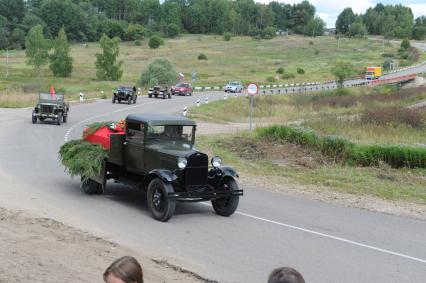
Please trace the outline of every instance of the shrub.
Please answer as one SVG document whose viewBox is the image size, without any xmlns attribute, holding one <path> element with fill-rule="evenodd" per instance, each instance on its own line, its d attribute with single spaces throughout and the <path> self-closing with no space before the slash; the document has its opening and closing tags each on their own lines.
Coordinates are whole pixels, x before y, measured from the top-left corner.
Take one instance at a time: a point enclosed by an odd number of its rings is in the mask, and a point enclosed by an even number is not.
<svg viewBox="0 0 426 283">
<path fill-rule="evenodd" d="M 167 27 L 167 35 L 171 38 L 172 38 L 176 37 L 179 33 L 180 30 L 179 29 L 178 25 L 174 24 L 175 23 L 170 23 Z"/>
<path fill-rule="evenodd" d="M 315 49 L 315 55 L 318 55 L 320 53 L 318 49 Z"/>
<path fill-rule="evenodd" d="M 198 60 L 208 60 L 207 56 L 205 54 L 202 54 L 198 55 Z"/>
<path fill-rule="evenodd" d="M 297 68 L 297 73 L 302 75 L 305 74 L 305 70 L 302 68 Z"/>
<path fill-rule="evenodd" d="M 285 73 L 284 72 L 284 68 L 283 67 L 279 67 L 276 71 L 276 73 L 281 74 Z"/>
<path fill-rule="evenodd" d="M 309 45 L 314 45 L 314 43 L 315 42 L 311 41 L 310 40 Z"/>
<path fill-rule="evenodd" d="M 139 40 L 135 40 L 135 43 L 134 41 L 135 46 L 141 46 L 142 44 L 143 43 Z"/>
<path fill-rule="evenodd" d="M 295 75 L 292 73 L 285 72 L 282 76 L 282 79 L 291 79 L 295 78 Z"/>
<path fill-rule="evenodd" d="M 155 49 L 164 44 L 164 41 L 160 36 L 154 35 L 152 36 L 151 37 L 148 43 L 148 44 L 151 49 Z"/>
<path fill-rule="evenodd" d="M 395 54 L 391 53 L 382 53 L 381 56 L 387 58 L 394 58 L 395 56 Z"/>
<path fill-rule="evenodd" d="M 407 39 L 403 39 L 400 46 L 402 48 L 400 49 L 407 50 L 409 47 L 410 49 L 410 41 Z"/>
<path fill-rule="evenodd" d="M 267 39 L 271 39 L 275 37 L 276 35 L 276 31 L 275 27 L 269 26 L 265 28 L 262 32 L 262 38 Z"/>
<path fill-rule="evenodd" d="M 230 41 L 231 39 L 231 33 L 227 32 L 226 31 L 223 35 L 224 42 L 225 41 Z"/>
<path fill-rule="evenodd" d="M 270 83 L 276 82 L 276 79 L 272 76 L 270 76 L 266 78 L 267 83 L 268 82 L 272 82 Z"/>
<path fill-rule="evenodd" d="M 422 168 L 426 168 L 426 147 L 415 147 L 399 145 L 358 145 L 338 136 L 328 136 L 322 137 L 310 130 L 302 128 L 296 128 L 278 125 L 275 125 L 263 128 L 259 128 L 255 131 L 259 137 L 269 139 L 280 142 L 290 142 L 312 150 L 319 151 L 324 155 L 332 158 L 345 164 L 367 166 L 377 165 L 382 161 L 396 168 L 405 167 L 413 168 L 417 167 Z"/>
</svg>

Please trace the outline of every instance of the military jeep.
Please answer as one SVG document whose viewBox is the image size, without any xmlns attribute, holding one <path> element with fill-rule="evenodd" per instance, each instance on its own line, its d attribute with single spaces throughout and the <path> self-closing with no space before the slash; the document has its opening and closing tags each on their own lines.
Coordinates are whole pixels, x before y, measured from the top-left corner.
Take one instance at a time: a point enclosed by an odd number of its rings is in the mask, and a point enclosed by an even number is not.
<svg viewBox="0 0 426 283">
<path fill-rule="evenodd" d="M 69 108 L 69 104 L 65 102 L 63 94 L 58 94 L 40 93 L 38 102 L 34 109 L 32 113 L 32 123 L 36 124 L 38 119 L 42 122 L 48 119 L 55 121 L 57 125 L 61 125 L 61 122 L 67 122 L 68 118 Z"/>
<path fill-rule="evenodd" d="M 116 101 L 119 103 L 121 103 L 121 101 L 124 101 L 128 103 L 129 104 L 133 103 L 135 104 L 137 100 L 137 96 L 136 87 L 130 87 L 120 86 L 114 91 L 112 99 L 112 103 L 115 103 Z"/>
<path fill-rule="evenodd" d="M 148 94 L 149 98 L 152 98 L 153 96 L 156 98 L 160 97 L 161 98 L 165 99 L 167 96 L 170 100 L 171 96 L 171 94 L 169 90 L 169 87 L 165 85 L 158 85 L 151 88 L 149 88 Z"/>
<path fill-rule="evenodd" d="M 217 156 L 211 158 L 210 163 L 207 155 L 194 149 L 196 122 L 180 116 L 153 114 L 130 114 L 125 121 L 125 133 L 110 135 L 110 145 L 108 157 L 102 164 L 102 173 L 98 176 L 90 178 L 83 176 L 81 186 L 86 194 L 102 194 L 109 179 L 146 191 L 148 207 L 154 219 L 161 221 L 168 221 L 174 214 L 176 202 L 181 201 L 199 202 L 204 201 L 211 201 L 213 208 L 218 215 L 225 216 L 230 216 L 236 211 L 239 201 L 239 196 L 243 195 L 243 191 L 239 189 L 236 179 L 238 175 L 236 171 L 230 167 L 223 166 L 221 158 Z"/>
</svg>

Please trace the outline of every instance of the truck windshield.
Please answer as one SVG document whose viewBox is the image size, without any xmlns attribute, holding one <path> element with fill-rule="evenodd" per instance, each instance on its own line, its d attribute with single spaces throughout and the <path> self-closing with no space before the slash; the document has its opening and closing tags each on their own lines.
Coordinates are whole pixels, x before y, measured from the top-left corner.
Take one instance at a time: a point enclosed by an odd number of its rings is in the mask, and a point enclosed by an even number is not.
<svg viewBox="0 0 426 283">
<path fill-rule="evenodd" d="M 40 100 L 45 100 L 58 101 L 62 101 L 63 99 L 63 94 L 53 94 L 41 93 L 40 96 Z"/>
<path fill-rule="evenodd" d="M 148 141 L 153 141 L 157 142 L 159 141 L 172 142 L 176 142 L 184 144 L 191 146 L 193 141 L 193 126 L 169 125 L 163 126 L 148 126 Z"/>
</svg>

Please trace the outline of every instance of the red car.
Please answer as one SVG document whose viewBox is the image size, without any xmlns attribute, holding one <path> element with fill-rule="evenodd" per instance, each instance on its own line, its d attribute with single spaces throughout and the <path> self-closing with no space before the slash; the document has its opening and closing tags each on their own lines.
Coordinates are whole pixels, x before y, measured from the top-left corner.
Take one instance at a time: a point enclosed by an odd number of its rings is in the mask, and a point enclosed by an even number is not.
<svg viewBox="0 0 426 283">
<path fill-rule="evenodd" d="M 172 95 L 181 95 L 188 96 L 186 95 L 192 96 L 193 89 L 191 85 L 188 83 L 179 83 L 171 87 L 171 91 Z"/>
</svg>

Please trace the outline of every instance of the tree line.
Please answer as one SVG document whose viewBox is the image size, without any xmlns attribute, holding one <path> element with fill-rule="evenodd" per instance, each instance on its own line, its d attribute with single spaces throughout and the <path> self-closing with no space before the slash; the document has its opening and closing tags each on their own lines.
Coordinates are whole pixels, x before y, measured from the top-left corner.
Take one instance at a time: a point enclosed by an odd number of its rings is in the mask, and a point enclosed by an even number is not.
<svg viewBox="0 0 426 283">
<path fill-rule="evenodd" d="M 247 35 L 263 38 L 274 37 L 277 30 L 283 30 L 299 34 L 314 35 L 322 35 L 325 24 L 321 19 L 315 16 L 315 7 L 307 1 L 292 5 L 276 1 L 265 4 L 257 3 L 253 0 L 166 0 L 161 2 L 156 0 L 0 0 L 0 49 L 11 48 L 25 48 L 25 39 L 30 29 L 41 24 L 45 38 L 53 39 L 64 26 L 69 40 L 75 42 L 98 41 L 104 33 L 112 38 L 117 37 L 123 40 L 133 40 L 149 37 L 154 33 L 166 36 L 173 37 L 182 32 L 202 34 L 222 34 L 226 32 L 236 35 Z"/>
<path fill-rule="evenodd" d="M 350 7 L 344 9 L 339 15 L 336 22 L 336 34 L 345 35 L 350 37 L 365 36 L 368 34 L 375 35 L 382 35 L 387 39 L 394 38 L 405 39 L 403 38 L 420 40 L 426 38 L 426 16 L 417 17 L 414 21 L 414 17 L 411 8 L 401 5 L 384 5 L 380 3 L 374 7 L 370 7 L 364 14 L 355 14 Z"/>
</svg>

